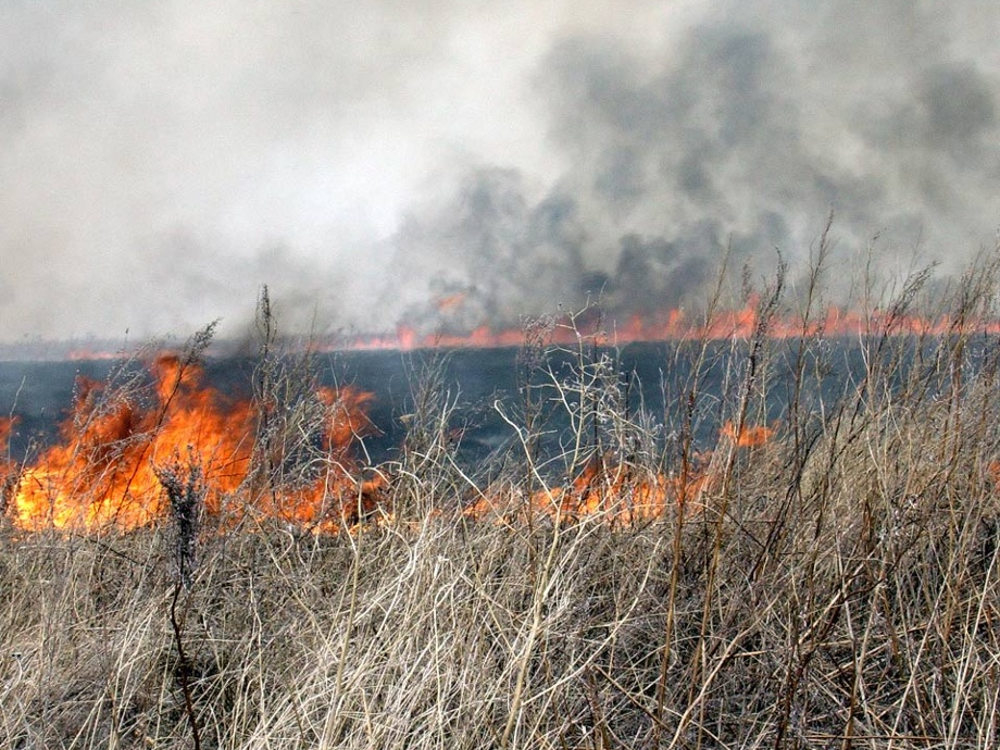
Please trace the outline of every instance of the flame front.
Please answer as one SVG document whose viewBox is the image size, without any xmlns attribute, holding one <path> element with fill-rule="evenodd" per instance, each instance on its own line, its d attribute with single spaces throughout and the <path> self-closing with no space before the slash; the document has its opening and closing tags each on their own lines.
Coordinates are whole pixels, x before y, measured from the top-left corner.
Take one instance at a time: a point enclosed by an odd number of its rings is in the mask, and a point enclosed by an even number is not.
<svg viewBox="0 0 1000 750">
<path fill-rule="evenodd" d="M 98 530 L 109 526 L 125 530 L 151 524 L 168 511 L 156 469 L 184 455 L 197 458 L 205 487 L 205 510 L 210 513 L 230 512 L 239 515 L 246 511 L 245 504 L 230 502 L 237 494 L 252 495 L 249 481 L 259 415 L 248 400 L 232 400 L 214 388 L 201 385 L 201 369 L 172 355 L 160 355 L 153 364 L 156 397 L 153 406 L 142 406 L 137 397 L 118 394 L 104 399 L 104 384 L 78 377 L 76 404 L 60 428 L 60 440 L 18 471 L 8 462 L 5 469 L 8 502 L 15 524 L 25 529 Z M 332 507 L 332 498 L 355 483 L 350 477 L 349 445 L 366 424 L 364 409 L 371 395 L 345 387 L 339 390 L 323 389 L 316 395 L 328 408 L 324 447 L 331 460 L 324 475 L 292 493 L 273 494 L 267 514 L 316 524 Z M 0 425 L 0 441 L 6 442 L 11 426 L 9 422 Z"/>
<path fill-rule="evenodd" d="M 351 388 L 318 388 L 314 395 L 323 409 L 322 470 L 273 485 L 261 477 L 261 466 L 277 466 L 288 460 L 283 447 L 265 449 L 260 443 L 262 410 L 249 401 L 230 399 L 216 389 L 203 385 L 201 369 L 172 355 L 160 355 L 153 364 L 153 405 L 140 403 L 140 397 L 107 393 L 105 384 L 78 377 L 76 405 L 60 427 L 60 439 L 29 465 L 18 467 L 10 460 L 0 461 L 1 507 L 7 507 L 16 526 L 33 531 L 48 528 L 77 531 L 126 530 L 149 525 L 168 514 L 168 503 L 158 471 L 169 465 L 178 466 L 182 454 L 197 463 L 207 513 L 234 520 L 252 516 L 277 519 L 330 534 L 351 526 L 381 506 L 391 518 L 387 479 L 362 479 L 349 453 L 353 442 L 370 427 L 366 412 L 374 394 Z M 471 518 L 498 517 L 512 509 L 516 512 L 571 518 L 596 515 L 609 522 L 627 524 L 658 517 L 676 507 L 683 513 L 696 506 L 713 481 L 711 453 L 700 454 L 678 475 L 652 474 L 607 456 L 595 458 L 563 486 L 551 486 L 525 495 L 509 487 L 488 487 L 464 513 Z M 727 421 L 719 435 L 741 449 L 767 444 L 774 431 L 771 427 L 746 425 L 739 430 Z M 15 420 L 0 420 L 0 449 L 5 447 Z"/>
<path fill-rule="evenodd" d="M 609 457 L 598 457 L 588 462 L 574 478 L 564 484 L 536 491 L 517 503 L 517 493 L 510 488 L 494 487 L 487 489 L 476 502 L 464 509 L 465 516 L 477 519 L 508 515 L 511 511 L 523 517 L 532 514 L 563 518 L 579 518 L 596 515 L 608 523 L 627 525 L 654 519 L 675 508 L 682 516 L 700 505 L 704 494 L 710 490 L 717 478 L 712 451 L 697 452 L 681 471 L 671 474 L 645 472 L 624 462 L 613 460 Z M 738 433 L 732 422 L 726 422 L 720 430 L 719 437 L 731 441 L 737 448 L 756 448 L 766 445 L 774 435 L 774 429 L 763 425 L 747 425 Z"/>
<path fill-rule="evenodd" d="M 559 319 L 550 334 L 551 344 L 572 345 L 582 337 L 591 337 L 596 343 L 620 345 L 637 342 L 749 339 L 754 335 L 760 321 L 759 299 L 753 296 L 743 308 L 718 311 L 707 320 L 700 320 L 679 308 L 643 315 L 636 314 L 623 318 L 596 316 L 597 327 L 580 320 Z M 794 314 L 769 317 L 766 333 L 772 339 L 786 339 L 806 336 L 855 337 L 873 333 L 882 333 L 899 336 L 938 336 L 957 333 L 981 332 L 1000 334 L 1000 321 L 989 319 L 968 319 L 948 316 L 926 317 L 914 314 L 901 314 L 893 310 L 874 309 L 864 313 L 832 305 L 809 319 Z M 495 328 L 485 324 L 459 332 L 439 331 L 424 333 L 405 323 L 400 323 L 394 334 L 370 336 L 360 335 L 329 342 L 329 347 L 360 350 L 373 349 L 411 350 L 440 347 L 461 348 L 514 347 L 523 344 L 525 334 L 520 327 Z M 437 300 L 433 305 L 440 314 L 459 309 L 465 300 L 465 295 L 457 294 Z"/>
</svg>

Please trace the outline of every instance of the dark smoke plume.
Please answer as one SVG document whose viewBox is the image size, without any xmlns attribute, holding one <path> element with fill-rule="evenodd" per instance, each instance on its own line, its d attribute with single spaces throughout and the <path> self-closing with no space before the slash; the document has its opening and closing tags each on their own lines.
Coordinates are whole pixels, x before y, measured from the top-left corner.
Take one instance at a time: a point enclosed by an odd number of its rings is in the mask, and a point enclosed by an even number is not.
<svg viewBox="0 0 1000 750">
<path fill-rule="evenodd" d="M 727 248 L 735 266 L 770 267 L 776 249 L 793 261 L 804 257 L 833 209 L 840 265 L 835 279 L 845 278 L 877 234 L 875 261 L 887 274 L 906 266 L 915 250 L 950 273 L 982 245 L 992 245 L 1000 218 L 1000 48 L 995 42 L 1000 6 L 976 0 L 941 3 L 772 0 L 768 1 L 586 4 L 476 4 L 445 0 L 410 3 L 195 3 L 183 0 L 154 4 L 13 1 L 0 10 L 0 171 L 7 189 L 0 195 L 0 339 L 188 332 L 221 315 L 231 336 L 242 333 L 260 285 L 267 282 L 285 330 L 389 330 L 403 320 L 427 330 L 517 323 L 519 316 L 578 306 L 597 297 L 615 314 L 646 313 L 697 302 Z"/>
</svg>

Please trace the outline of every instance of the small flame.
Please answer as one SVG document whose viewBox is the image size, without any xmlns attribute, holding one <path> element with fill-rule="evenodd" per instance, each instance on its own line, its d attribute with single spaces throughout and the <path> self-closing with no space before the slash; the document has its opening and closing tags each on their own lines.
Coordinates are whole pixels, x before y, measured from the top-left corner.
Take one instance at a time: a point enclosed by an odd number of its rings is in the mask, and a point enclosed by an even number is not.
<svg viewBox="0 0 1000 750">
<path fill-rule="evenodd" d="M 699 455 L 696 469 L 682 476 L 672 476 L 643 472 L 630 465 L 605 459 L 590 461 L 575 478 L 566 484 L 536 491 L 519 504 L 515 502 L 517 494 L 509 488 L 497 487 L 488 488 L 476 502 L 465 508 L 464 515 L 476 519 L 501 516 L 512 509 L 516 515 L 540 514 L 545 516 L 576 519 L 595 515 L 608 523 L 626 525 L 657 518 L 675 507 L 685 512 L 696 506 L 711 483 L 710 454 Z"/>
<path fill-rule="evenodd" d="M 16 468 L 9 458 L 9 439 L 13 429 L 18 421 L 18 417 L 0 417 L 0 516 L 4 513 L 8 507 L 17 477 Z"/>
<path fill-rule="evenodd" d="M 713 485 L 716 475 L 712 467 L 713 455 L 711 451 L 695 453 L 681 474 L 650 474 L 628 464 L 604 456 L 590 461 L 576 477 L 564 485 L 536 491 L 518 505 L 511 502 L 518 495 L 511 488 L 495 487 L 487 489 L 476 502 L 465 508 L 465 516 L 478 519 L 501 516 L 513 508 L 516 514 L 540 514 L 555 518 L 578 518 L 596 515 L 608 523 L 628 525 L 661 517 L 674 507 L 683 515 L 700 506 L 702 497 Z M 747 426 L 738 434 L 732 423 L 728 421 L 720 431 L 720 436 L 730 440 L 739 448 L 753 448 L 765 445 L 775 432 L 767 426 Z"/>
<path fill-rule="evenodd" d="M 773 428 L 761 425 L 755 426 L 743 425 L 739 432 L 731 421 L 727 421 L 723 426 L 720 432 L 722 436 L 732 441 L 739 447 L 758 447 L 767 443 L 771 438 L 774 432 Z"/>
<path fill-rule="evenodd" d="M 602 344 L 622 345 L 635 342 L 749 339 L 754 335 L 760 322 L 757 299 L 751 298 L 743 308 L 719 312 L 707 321 L 699 321 L 682 309 L 676 308 L 645 316 L 633 315 L 621 320 L 601 320 L 599 315 L 589 324 L 564 318 L 550 333 L 550 343 L 560 346 L 573 345 L 583 336 Z M 815 336 L 843 337 L 879 333 L 900 336 L 919 336 L 979 332 L 1000 334 L 1000 320 L 957 320 L 944 316 L 933 318 L 876 310 L 864 314 L 831 305 L 820 314 L 808 320 L 796 315 L 776 316 L 768 321 L 766 332 L 773 340 Z M 462 333 L 423 333 L 402 322 L 393 334 L 378 336 L 357 336 L 338 341 L 329 348 L 411 350 L 436 347 L 473 348 L 518 346 L 524 342 L 523 332 L 518 328 L 496 328 L 483 324 Z M 434 303 L 439 311 L 453 310 L 465 302 L 464 292 L 441 298 Z"/>
<path fill-rule="evenodd" d="M 9 439 L 12 431 L 18 422 L 18 417 L 0 417 L 0 454 L 6 455 L 8 449 Z"/>
<path fill-rule="evenodd" d="M 468 295 L 464 292 L 458 292 L 438 298 L 434 304 L 438 311 L 443 313 L 455 310 L 463 305 Z"/>
</svg>

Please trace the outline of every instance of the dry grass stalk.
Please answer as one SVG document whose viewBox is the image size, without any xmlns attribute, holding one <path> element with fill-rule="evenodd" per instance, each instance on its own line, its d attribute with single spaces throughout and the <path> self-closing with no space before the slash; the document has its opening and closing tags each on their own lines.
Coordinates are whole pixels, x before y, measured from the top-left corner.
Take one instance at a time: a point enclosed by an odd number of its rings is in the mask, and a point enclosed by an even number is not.
<svg viewBox="0 0 1000 750">
<path fill-rule="evenodd" d="M 995 748 L 1000 714 L 1000 416 L 995 339 L 962 326 L 951 336 L 924 339 L 894 336 L 884 316 L 860 343 L 837 347 L 812 328 L 791 345 L 739 343 L 724 355 L 703 341 L 677 348 L 689 361 L 678 431 L 658 429 L 641 408 L 621 409 L 623 385 L 610 361 L 582 341 L 572 371 L 547 370 L 536 352 L 526 404 L 531 429 L 501 405 L 515 428 L 516 452 L 488 479 L 459 464 L 446 427 L 457 399 L 424 394 L 408 449 L 396 466 L 385 467 L 396 517 L 337 536 L 307 535 L 266 519 L 198 537 L 197 571 L 185 546 L 172 551 L 161 526 L 101 535 L 16 532 L 5 525 L 0 552 L 0 744 L 10 748 L 75 747 L 334 748 L 529 748 L 694 747 Z M 791 399 L 770 442 L 746 448 L 723 436 L 710 463 L 698 463 L 697 416 L 709 410 L 748 426 L 767 414 L 781 368 L 791 373 Z M 626 466 L 633 481 L 594 479 L 622 494 L 585 514 L 531 506 L 543 492 L 598 458 L 604 467 Z M 707 468 L 715 473 L 698 503 L 687 497 L 655 517 L 620 522 L 642 478 L 672 471 L 673 478 Z M 973 321 L 991 310 L 997 267 L 989 258 L 951 297 L 952 310 Z M 197 502 L 195 469 L 178 465 L 160 472 L 180 522 Z M 540 403 L 567 411 L 562 454 L 546 457 L 537 446 L 546 422 Z M 730 401 L 718 405 L 702 389 L 704 373 L 730 362 Z M 921 299 L 920 274 L 886 308 L 902 313 Z M 296 479 L 276 464 L 254 490 Z M 264 399 L 285 376 L 273 369 L 260 380 Z M 472 518 L 461 509 L 486 497 L 494 510 Z M 803 304 L 816 310 L 820 268 Z M 176 558 L 188 589 L 171 585 Z M 261 441 L 279 440 L 284 427 L 277 425 Z"/>
</svg>

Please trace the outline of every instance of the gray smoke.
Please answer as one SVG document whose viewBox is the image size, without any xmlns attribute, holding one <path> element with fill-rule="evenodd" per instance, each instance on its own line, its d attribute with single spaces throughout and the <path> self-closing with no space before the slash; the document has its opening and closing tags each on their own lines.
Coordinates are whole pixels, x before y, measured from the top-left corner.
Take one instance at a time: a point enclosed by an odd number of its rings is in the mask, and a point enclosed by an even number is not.
<svg viewBox="0 0 1000 750">
<path fill-rule="evenodd" d="M 841 279 L 877 234 L 877 259 L 890 274 L 917 250 L 952 271 L 994 236 L 1000 220 L 1000 48 L 994 43 L 1000 9 L 995 3 L 797 1 L 579 4 L 415 2 L 196 3 L 184 0 L 153 4 L 12 0 L 0 10 L 0 326 L 0 338 L 185 334 L 220 316 L 229 335 L 241 335 L 261 283 L 269 284 L 284 330 L 387 330 L 404 321 L 428 330 L 515 323 L 519 316 L 578 306 L 597 296 L 613 313 L 647 313 L 698 301 L 727 247 L 735 262 L 764 272 L 778 250 L 793 260 L 804 258 L 833 209 Z"/>
</svg>

